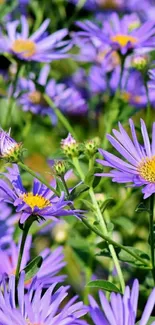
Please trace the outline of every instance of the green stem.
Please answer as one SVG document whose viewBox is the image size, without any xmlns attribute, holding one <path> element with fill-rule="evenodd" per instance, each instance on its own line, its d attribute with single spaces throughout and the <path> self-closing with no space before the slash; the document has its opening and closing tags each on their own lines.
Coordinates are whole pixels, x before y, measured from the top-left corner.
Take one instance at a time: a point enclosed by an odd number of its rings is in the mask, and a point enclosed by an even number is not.
<svg viewBox="0 0 155 325">
<path fill-rule="evenodd" d="M 68 199 L 70 194 L 69 193 L 69 192 L 66 182 L 64 176 L 61 176 L 61 181 L 63 182 L 66 192 Z"/>
<path fill-rule="evenodd" d="M 48 104 L 53 110 L 58 118 L 62 124 L 66 129 L 69 133 L 71 133 L 74 138 L 76 139 L 76 135 L 73 128 L 72 128 L 70 124 L 66 118 L 56 106 L 49 96 L 46 94 L 44 94 L 44 98 L 45 100 Z"/>
<path fill-rule="evenodd" d="M 30 228 L 34 220 L 33 217 L 29 217 L 25 223 L 23 229 L 23 231 L 21 243 L 19 252 L 17 265 L 16 270 L 16 286 L 18 283 L 19 276 L 21 265 L 24 249 L 27 236 Z"/>
<path fill-rule="evenodd" d="M 154 221 L 153 223 L 154 215 L 153 217 L 154 209 L 154 196 L 153 194 L 150 198 L 150 214 L 149 212 L 150 220 L 150 245 L 151 253 L 152 269 L 152 274 L 154 282 L 155 284 L 155 257 L 154 253 L 155 249 L 154 232 Z"/>
<path fill-rule="evenodd" d="M 56 196 L 60 196 L 57 190 L 50 185 L 49 184 L 47 181 L 38 175 L 32 170 L 30 168 L 20 161 L 19 160 L 18 164 L 21 168 L 30 174 L 34 177 L 36 178 L 42 183 L 47 186 L 50 190 L 54 192 Z"/>
<path fill-rule="evenodd" d="M 83 218 L 82 221 L 86 226 L 88 228 L 91 230 L 103 239 L 108 243 L 125 251 L 137 260 L 141 262 L 144 265 L 146 265 L 146 268 L 144 269 L 151 269 L 151 267 L 150 263 L 149 263 L 144 260 L 139 256 L 133 252 L 128 249 L 128 248 L 124 246 L 119 243 L 116 242 L 109 237 L 105 235 L 97 228 L 89 223 L 88 222 L 87 220 Z"/>
<path fill-rule="evenodd" d="M 90 196 L 93 204 L 96 209 L 96 218 L 100 225 L 104 235 L 108 237 L 108 233 L 105 221 L 104 220 L 102 214 L 95 196 L 93 188 L 90 188 L 89 191 Z M 124 293 L 125 285 L 123 274 L 114 248 L 113 245 L 109 244 L 109 249 L 110 251 L 115 265 L 119 279 L 122 291 Z M 83 182 L 85 177 L 81 169 L 79 162 L 77 158 L 73 158 L 73 161 L 74 165 L 78 172 Z"/>
<path fill-rule="evenodd" d="M 12 110 L 14 102 L 14 94 L 16 90 L 18 79 L 21 69 L 22 66 L 19 62 L 17 65 L 17 71 L 15 75 L 14 79 L 12 83 L 12 89 L 8 102 L 8 107 L 6 116 L 4 121 L 3 128 L 5 129 L 10 123 L 12 114 Z"/>
</svg>

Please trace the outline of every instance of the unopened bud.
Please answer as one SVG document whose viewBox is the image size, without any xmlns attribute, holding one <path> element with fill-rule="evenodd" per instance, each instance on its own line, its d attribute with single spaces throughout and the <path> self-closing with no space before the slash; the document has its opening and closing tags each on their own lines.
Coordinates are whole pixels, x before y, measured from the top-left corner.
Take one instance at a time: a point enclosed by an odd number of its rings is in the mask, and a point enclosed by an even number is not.
<svg viewBox="0 0 155 325">
<path fill-rule="evenodd" d="M 137 55 L 139 56 L 135 56 L 132 61 L 132 67 L 138 70 L 138 71 L 142 71 L 146 68 L 148 63 L 148 59 L 147 56 Z"/>
<path fill-rule="evenodd" d="M 5 159 L 10 162 L 15 163 L 19 161 L 22 155 L 22 143 L 18 143 L 13 139 L 10 136 L 10 130 L 8 133 L 4 131 L 1 128 L 0 133 L 0 157 Z"/>
<path fill-rule="evenodd" d="M 64 176 L 67 171 L 68 170 L 66 161 L 60 160 L 58 161 L 56 161 L 54 165 L 54 171 L 56 175 L 62 177 L 60 176 Z"/>
<path fill-rule="evenodd" d="M 86 142 L 85 143 L 85 150 L 84 150 L 87 156 L 90 157 L 94 156 L 96 154 L 99 144 L 99 140 L 98 138 L 94 138 L 94 139 L 89 140 Z"/>
<path fill-rule="evenodd" d="M 69 133 L 66 139 L 63 139 L 61 142 L 61 146 L 63 150 L 66 155 L 66 156 L 71 157 L 77 157 L 79 154 L 79 145 L 75 139 L 74 139 L 70 133 Z"/>
</svg>

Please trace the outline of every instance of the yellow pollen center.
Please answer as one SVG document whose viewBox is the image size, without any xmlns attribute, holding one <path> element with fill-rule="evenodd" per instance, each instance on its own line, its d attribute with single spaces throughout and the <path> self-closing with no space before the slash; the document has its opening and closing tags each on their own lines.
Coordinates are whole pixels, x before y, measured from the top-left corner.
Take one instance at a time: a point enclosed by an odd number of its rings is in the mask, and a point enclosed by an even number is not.
<svg viewBox="0 0 155 325">
<path fill-rule="evenodd" d="M 36 46 L 34 42 L 30 40 L 28 40 L 18 39 L 14 41 L 12 45 L 12 51 L 18 54 L 23 54 L 21 55 L 25 58 L 29 58 L 33 56 L 36 52 Z"/>
<path fill-rule="evenodd" d="M 118 34 L 119 35 L 112 36 L 111 39 L 113 42 L 117 43 L 122 47 L 126 46 L 129 42 L 133 45 L 137 43 L 138 41 L 138 39 L 132 36 L 128 35 L 124 35 Z"/>
<path fill-rule="evenodd" d="M 43 97 L 42 93 L 36 90 L 36 91 L 31 92 L 28 96 L 30 101 L 34 104 L 36 104 L 45 105 L 46 103 Z"/>
<path fill-rule="evenodd" d="M 33 193 L 29 192 L 30 193 L 26 193 L 21 196 L 22 200 L 33 209 L 36 207 L 40 209 L 47 208 L 45 207 L 51 206 L 51 204 L 49 200 L 39 195 L 33 195 Z"/>
<path fill-rule="evenodd" d="M 101 8 L 108 9 L 117 9 L 119 6 L 116 0 L 98 0 L 98 3 Z"/>
<path fill-rule="evenodd" d="M 155 156 L 151 157 L 153 158 L 145 158 L 145 160 L 141 162 L 139 166 L 138 165 L 138 170 L 142 178 L 147 181 L 151 183 L 155 183 Z"/>
</svg>

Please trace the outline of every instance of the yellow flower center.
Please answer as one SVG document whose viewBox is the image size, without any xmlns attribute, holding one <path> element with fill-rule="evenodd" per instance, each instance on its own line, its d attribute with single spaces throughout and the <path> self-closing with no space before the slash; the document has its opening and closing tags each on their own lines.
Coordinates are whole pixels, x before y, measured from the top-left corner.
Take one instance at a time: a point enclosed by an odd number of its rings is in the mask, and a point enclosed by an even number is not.
<svg viewBox="0 0 155 325">
<path fill-rule="evenodd" d="M 111 39 L 113 42 L 117 43 L 122 47 L 126 46 L 129 42 L 133 45 L 137 43 L 138 41 L 138 39 L 132 36 L 128 35 L 124 35 L 118 34 L 119 35 L 112 36 Z"/>
<path fill-rule="evenodd" d="M 135 95 L 134 95 L 131 93 L 127 92 L 123 92 L 121 96 L 124 101 L 126 102 L 130 102 L 132 99 L 132 102 L 134 102 L 138 104 L 140 104 L 142 100 L 141 96 Z"/>
<path fill-rule="evenodd" d="M 144 161 L 142 161 L 138 167 L 138 170 L 142 178 L 147 181 L 153 183 L 155 183 L 155 156 L 154 156 L 151 158 L 146 157 Z"/>
<path fill-rule="evenodd" d="M 44 198 L 44 197 L 37 194 L 38 195 L 33 195 L 33 193 L 29 192 L 30 193 L 26 193 L 21 196 L 22 200 L 33 209 L 36 207 L 40 209 L 47 208 L 45 207 L 51 206 L 51 204 L 49 200 Z"/>
<path fill-rule="evenodd" d="M 98 0 L 98 3 L 101 8 L 108 9 L 116 9 L 120 6 L 119 5 L 116 0 Z"/>
<path fill-rule="evenodd" d="M 42 93 L 36 90 L 36 91 L 31 92 L 28 96 L 30 101 L 34 104 L 36 104 L 45 105 L 46 103 L 43 97 Z"/>
<path fill-rule="evenodd" d="M 12 45 L 12 51 L 18 54 L 23 54 L 21 55 L 25 58 L 29 58 L 33 56 L 36 52 L 36 46 L 34 42 L 28 39 L 26 40 L 20 39 L 18 39 L 14 41 Z"/>
</svg>

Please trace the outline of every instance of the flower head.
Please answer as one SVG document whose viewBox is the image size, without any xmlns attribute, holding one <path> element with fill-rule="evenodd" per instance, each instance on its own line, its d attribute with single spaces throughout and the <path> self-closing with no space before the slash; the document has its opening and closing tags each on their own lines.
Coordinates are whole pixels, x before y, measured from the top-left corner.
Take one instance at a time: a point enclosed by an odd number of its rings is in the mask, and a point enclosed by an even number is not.
<svg viewBox="0 0 155 325">
<path fill-rule="evenodd" d="M 75 210 L 65 209 L 70 205 L 71 201 L 65 201 L 64 197 L 64 193 L 62 193 L 60 198 L 54 196 L 52 191 L 36 179 L 34 181 L 33 186 L 31 192 L 27 192 L 25 188 L 23 187 L 19 171 L 18 166 L 14 164 L 12 168 L 8 168 L 8 173 L 5 173 L 5 177 L 9 180 L 10 184 L 1 179 L 0 181 L 1 197 L 1 201 L 7 202 L 11 204 L 16 207 L 16 211 L 20 213 L 20 223 L 22 224 L 31 216 L 35 217 L 35 220 L 38 220 L 38 216 L 41 219 L 46 219 L 57 220 L 57 216 L 62 216 L 73 215 L 80 216 L 81 210 Z"/>
<path fill-rule="evenodd" d="M 65 154 L 70 157 L 74 157 L 78 155 L 79 151 L 79 145 L 75 139 L 74 139 L 70 133 L 69 133 L 67 137 L 68 138 L 64 138 L 66 139 L 61 140 L 61 146 Z"/>
<path fill-rule="evenodd" d="M 41 266 L 38 272 L 35 285 L 37 287 L 40 283 L 43 287 L 47 287 L 51 284 L 55 282 L 62 282 L 66 276 L 62 275 L 57 275 L 65 265 L 63 250 L 61 246 L 59 247 L 52 251 L 48 248 L 44 249 L 40 254 L 43 259 Z M 9 245 L 8 249 L 0 249 L 0 276 L 1 280 L 4 277 L 8 278 L 11 274 L 15 274 L 17 265 L 21 240 L 17 246 L 13 240 L 12 240 Z M 21 266 L 19 271 L 22 271 L 30 261 L 30 252 L 32 241 L 31 236 L 27 236 L 26 242 L 22 258 Z M 30 279 L 24 283 L 27 288 L 31 283 L 33 279 Z"/>
<path fill-rule="evenodd" d="M 14 139 L 10 137 L 10 130 L 8 133 L 4 131 L 1 128 L 0 133 L 0 157 L 3 158 L 4 158 L 12 162 L 14 162 L 18 161 L 21 156 L 21 148 L 22 144 L 21 143 L 17 143 Z"/>
<path fill-rule="evenodd" d="M 85 39 L 90 39 L 93 43 L 98 45 L 98 41 L 102 41 L 103 44 L 108 44 L 111 48 L 111 49 L 115 51 L 119 51 L 123 56 L 129 53 L 138 48 L 138 49 L 146 47 L 154 47 L 155 41 L 154 35 L 155 31 L 155 25 L 153 21 L 149 21 L 137 27 L 138 21 L 135 17 L 133 21 L 133 15 L 129 16 L 123 16 L 123 18 L 119 18 L 119 16 L 115 13 L 113 13 L 107 22 L 103 24 L 101 28 L 95 24 L 89 21 L 84 22 L 78 22 L 78 26 L 80 26 L 84 31 L 77 34 L 87 38 Z M 134 27 L 132 26 L 134 21 Z M 136 25 L 135 23 L 136 20 Z"/>
<path fill-rule="evenodd" d="M 153 123 L 152 132 L 152 145 L 150 142 L 146 126 L 143 120 L 141 118 L 141 130 L 143 141 L 143 146 L 138 141 L 133 121 L 130 118 L 129 123 L 130 127 L 132 136 L 132 140 L 128 135 L 123 126 L 119 122 L 119 131 L 113 130 L 114 137 L 110 135 L 107 135 L 107 138 L 112 145 L 125 160 L 121 159 L 105 150 L 99 149 L 100 154 L 104 156 L 104 160 L 97 159 L 97 161 L 104 166 L 113 168 L 108 173 L 96 174 L 99 176 L 106 176 L 111 177 L 113 182 L 122 183 L 132 183 L 131 186 L 135 186 L 139 187 L 143 186 L 142 192 L 144 195 L 144 199 L 152 195 L 155 191 L 155 132 L 155 123 Z"/>
<path fill-rule="evenodd" d="M 126 324 L 131 325 L 135 325 L 136 323 L 137 309 L 139 293 L 139 285 L 138 280 L 135 280 L 132 287 L 131 292 L 129 286 L 126 287 L 124 295 L 122 296 L 119 294 L 112 293 L 110 299 L 110 303 L 107 299 L 103 292 L 99 290 L 99 295 L 101 306 L 101 308 L 92 296 L 89 297 L 90 305 L 90 314 L 94 324 L 97 325 L 122 325 Z M 155 304 L 155 290 L 154 288 L 149 297 L 140 320 L 139 325 L 146 325 L 149 319 Z M 152 321 L 152 325 L 155 323 Z"/>
<path fill-rule="evenodd" d="M 45 20 L 38 30 L 34 32 L 30 37 L 29 32 L 29 28 L 27 19 L 23 15 L 20 21 L 15 21 L 7 23 L 6 30 L 7 28 L 7 35 L 3 36 L 1 33 L 0 40 L 0 52 L 7 52 L 12 54 L 21 60 L 30 61 L 49 62 L 53 60 L 57 60 L 62 58 L 67 57 L 66 51 L 71 47 L 69 41 L 61 41 L 68 33 L 67 29 L 63 29 L 54 33 L 48 37 L 44 35 L 49 24 L 49 19 Z M 20 33 L 16 30 L 20 24 L 21 28 L 21 32 Z"/>
<path fill-rule="evenodd" d="M 22 271 L 19 281 L 18 286 L 18 296 L 19 306 L 17 307 L 15 299 L 15 277 L 13 274 L 10 278 L 9 283 L 9 288 L 7 288 L 7 284 L 4 283 L 2 288 L 4 291 L 0 293 L 0 323 L 7 325 L 26 325 L 36 325 L 36 324 L 40 325 L 44 324 L 49 325 L 53 324 L 56 325 L 86 325 L 85 321 L 80 320 L 81 317 L 87 313 L 87 309 L 82 302 L 76 302 L 78 296 L 76 296 L 71 299 L 65 304 L 64 301 L 68 294 L 68 287 L 61 286 L 59 289 L 55 290 L 56 285 L 57 283 L 52 284 L 47 290 L 46 292 L 43 292 L 42 287 L 38 286 L 36 290 L 35 283 L 36 279 L 34 279 L 29 289 L 27 294 L 24 293 L 24 285 L 25 275 Z M 63 306 L 60 304 L 63 303 Z"/>
</svg>

